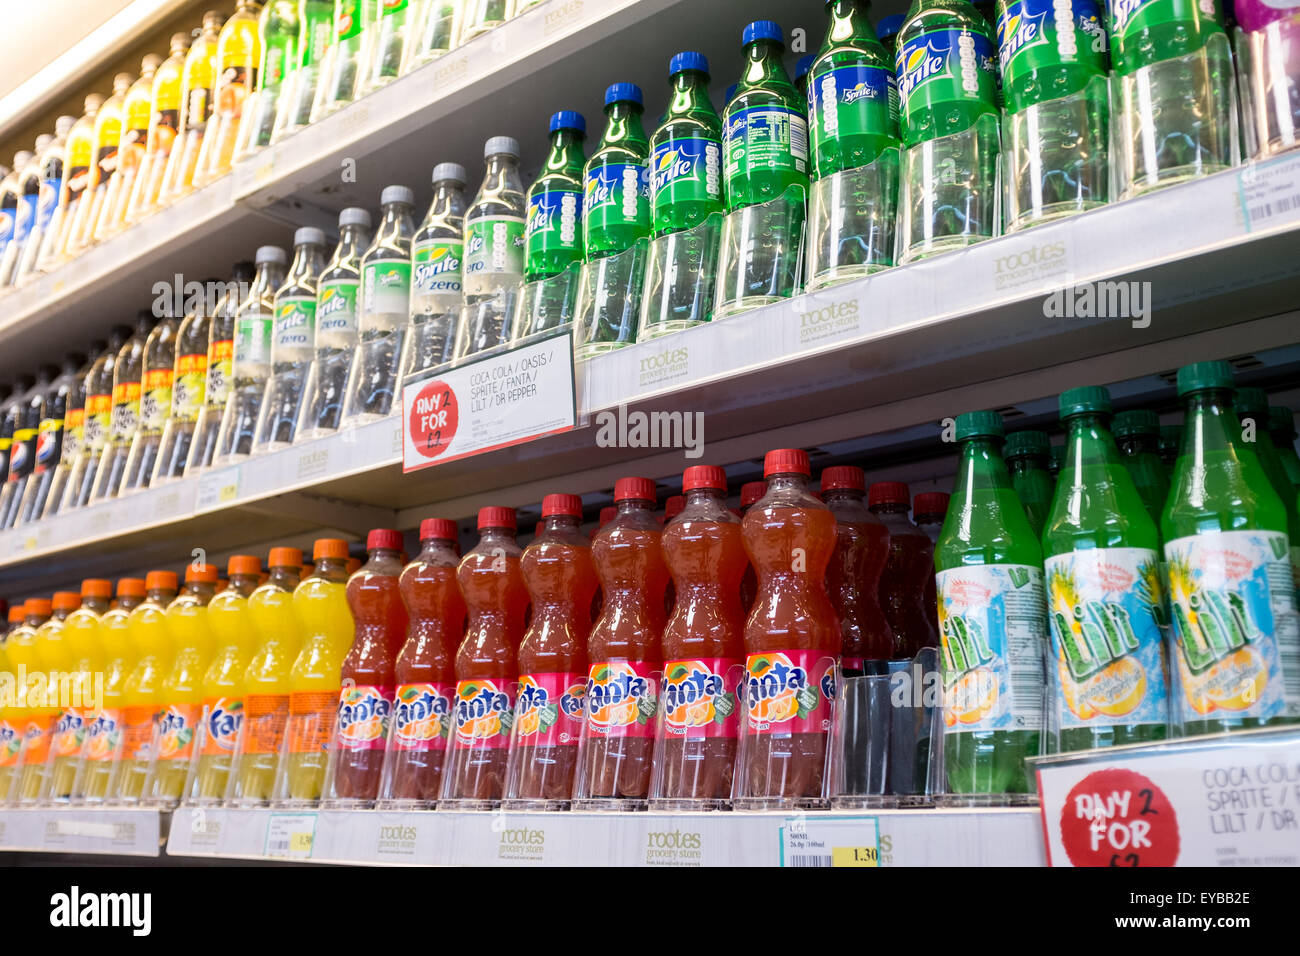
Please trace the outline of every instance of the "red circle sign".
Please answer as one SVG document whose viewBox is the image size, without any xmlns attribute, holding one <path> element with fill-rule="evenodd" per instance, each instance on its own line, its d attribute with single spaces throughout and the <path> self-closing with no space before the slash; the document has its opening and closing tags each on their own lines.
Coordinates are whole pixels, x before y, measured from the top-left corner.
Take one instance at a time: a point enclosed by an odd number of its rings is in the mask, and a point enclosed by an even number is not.
<svg viewBox="0 0 1300 956">
<path fill-rule="evenodd" d="M 443 382 L 436 380 L 423 385 L 411 404 L 408 419 L 408 434 L 413 445 L 420 454 L 429 459 L 436 458 L 451 444 L 458 426 L 458 405 L 454 391 Z"/>
<path fill-rule="evenodd" d="M 1108 769 L 1089 774 L 1070 790 L 1061 813 L 1061 839 L 1071 863 L 1076 866 L 1129 866 L 1158 867 L 1175 865 L 1180 847 L 1178 822 L 1171 802 L 1149 778 L 1130 770 Z"/>
</svg>

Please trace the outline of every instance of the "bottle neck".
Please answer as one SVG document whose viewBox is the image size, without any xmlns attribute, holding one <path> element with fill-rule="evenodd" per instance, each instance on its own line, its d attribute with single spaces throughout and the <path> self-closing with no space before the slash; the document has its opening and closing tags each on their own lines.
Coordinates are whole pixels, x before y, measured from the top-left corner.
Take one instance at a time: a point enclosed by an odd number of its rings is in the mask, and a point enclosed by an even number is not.
<svg viewBox="0 0 1300 956">
<path fill-rule="evenodd" d="M 515 529 L 486 527 L 480 529 L 480 547 L 487 548 L 493 546 L 517 547 Z"/>
<path fill-rule="evenodd" d="M 300 569 L 295 567 L 278 566 L 270 568 L 268 583 L 273 584 L 283 590 L 292 591 L 300 582 L 301 578 Z"/>
<path fill-rule="evenodd" d="M 827 13 L 830 19 L 827 35 L 827 45 L 843 43 L 852 40 L 876 40 L 875 33 L 868 16 L 869 4 L 868 0 L 835 0 L 828 9 Z"/>
<path fill-rule="evenodd" d="M 767 485 L 766 497 L 778 491 L 794 491 L 809 494 L 810 477 L 799 473 L 774 474 L 766 477 Z"/>
<path fill-rule="evenodd" d="M 455 563 L 459 556 L 458 548 L 454 542 L 441 538 L 429 538 L 421 542 L 421 548 L 420 559 L 424 561 L 432 561 L 438 563 Z"/>
<path fill-rule="evenodd" d="M 314 243 L 307 243 L 296 247 L 294 259 L 289 273 L 295 280 L 312 279 L 319 275 L 323 267 L 323 247 Z"/>
<path fill-rule="evenodd" d="M 359 257 L 369 243 L 369 235 L 367 230 L 359 224 L 344 226 L 340 235 L 339 245 L 334 255 L 334 261 L 338 262 Z"/>
<path fill-rule="evenodd" d="M 708 93 L 709 75 L 697 70 L 683 70 L 673 76 L 671 85 L 672 99 L 667 111 L 669 116 L 675 116 L 702 113 L 717 116 Z"/>
<path fill-rule="evenodd" d="M 435 185 L 435 197 L 432 204 L 430 219 L 445 219 L 455 216 L 463 216 L 465 205 L 463 191 L 459 183 L 452 181 L 443 181 Z"/>
<path fill-rule="evenodd" d="M 110 607 L 110 602 L 108 599 L 99 597 L 88 597 L 83 599 L 82 605 L 82 609 L 89 611 L 97 615 L 105 613 Z"/>
<path fill-rule="evenodd" d="M 227 590 L 236 592 L 245 597 L 249 596 L 256 588 L 258 583 L 258 577 L 253 575 L 237 574 L 231 576 L 229 580 L 229 586 Z"/>
<path fill-rule="evenodd" d="M 1116 439 L 1118 447 L 1125 453 L 1129 455 L 1148 454 L 1156 454 L 1158 445 L 1158 440 L 1156 435 L 1148 433 L 1130 433 Z"/>
<path fill-rule="evenodd" d="M 1034 471 L 1046 471 L 1049 463 L 1047 459 L 1038 455 L 1019 455 L 1005 459 L 1006 467 L 1011 475 L 1024 475 Z"/>
<path fill-rule="evenodd" d="M 498 197 L 502 194 L 511 191 L 521 191 L 517 161 L 514 157 L 507 154 L 499 154 L 488 157 L 486 174 L 480 193 L 483 197 Z"/>
<path fill-rule="evenodd" d="M 788 85 L 792 85 L 781 59 L 782 45 L 772 40 L 759 40 L 751 43 L 745 48 L 744 54 L 746 63 L 741 82 L 742 87 L 768 82 L 782 82 Z"/>
<path fill-rule="evenodd" d="M 579 531 L 580 519 L 576 516 L 565 514 L 554 514 L 545 518 L 542 530 L 542 534 L 559 533 L 570 535 L 575 534 Z"/>
<path fill-rule="evenodd" d="M 602 140 L 601 147 L 644 141 L 645 137 L 641 119 L 642 108 L 630 102 L 616 102 L 606 109 L 607 125 Z"/>
<path fill-rule="evenodd" d="M 583 137 L 576 129 L 559 129 L 552 135 L 550 152 L 547 159 L 544 173 L 566 172 L 575 176 L 580 175 L 585 161 L 582 150 Z"/>
<path fill-rule="evenodd" d="M 684 510 L 695 506 L 708 506 L 725 510 L 725 489 L 697 488 L 685 493 L 686 502 Z"/>
<path fill-rule="evenodd" d="M 824 503 L 830 506 L 838 502 L 855 503 L 862 503 L 865 497 L 864 492 L 853 488 L 837 488 L 822 492 Z"/>
<path fill-rule="evenodd" d="M 375 240 L 374 245 L 409 235 L 413 230 L 411 206 L 405 203 L 395 202 L 384 205 L 382 219 Z"/>
<path fill-rule="evenodd" d="M 967 439 L 963 444 L 957 479 L 956 490 L 961 493 L 977 489 L 994 488 L 1011 489 L 1012 485 L 1009 471 L 1001 455 L 1001 442 L 985 436 Z"/>
<path fill-rule="evenodd" d="M 1219 388 L 1192 393 L 1186 400 L 1186 421 L 1192 427 L 1185 427 L 1178 455 L 1197 454 L 1229 450 L 1240 435 L 1240 424 L 1232 405 L 1230 393 Z"/>
<path fill-rule="evenodd" d="M 396 550 L 385 548 L 375 548 L 370 551 L 368 555 L 368 564 L 374 565 L 381 564 L 400 564 L 400 552 Z"/>
<path fill-rule="evenodd" d="M 316 560 L 315 568 L 311 576 L 335 583 L 341 583 L 347 581 L 347 561 L 343 558 L 322 557 Z"/>
<path fill-rule="evenodd" d="M 1106 418 L 1102 414 L 1090 413 L 1069 417 L 1067 421 L 1068 432 L 1065 470 L 1074 472 L 1072 479 L 1075 485 L 1083 483 L 1081 468 L 1086 465 L 1111 465 L 1122 466 L 1118 448 L 1107 426 Z"/>
<path fill-rule="evenodd" d="M 157 589 L 153 589 L 146 592 L 146 600 L 164 607 L 176 598 L 176 591 Z"/>
<path fill-rule="evenodd" d="M 271 294 L 281 285 L 284 279 L 284 267 L 278 263 L 265 263 L 257 267 L 257 269 L 250 292 L 250 298 L 258 297 Z"/>
</svg>

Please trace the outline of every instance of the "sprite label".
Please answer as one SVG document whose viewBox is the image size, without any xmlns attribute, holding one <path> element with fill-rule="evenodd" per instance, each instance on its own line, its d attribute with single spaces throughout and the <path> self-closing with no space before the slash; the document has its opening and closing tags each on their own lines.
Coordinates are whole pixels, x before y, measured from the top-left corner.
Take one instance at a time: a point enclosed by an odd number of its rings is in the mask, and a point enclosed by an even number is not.
<svg viewBox="0 0 1300 956">
<path fill-rule="evenodd" d="M 526 254 L 529 262 L 534 256 L 557 252 L 571 252 L 580 255 L 579 229 L 583 211 L 583 196 L 578 190 L 547 190 L 530 197 L 528 212 Z"/>
<path fill-rule="evenodd" d="M 647 232 L 650 224 L 649 189 L 649 167 L 643 164 L 623 163 L 612 163 L 590 169 L 585 176 L 583 212 L 588 237 L 602 235 L 605 230 L 622 226 L 636 226 Z"/>
<path fill-rule="evenodd" d="M 316 336 L 322 346 L 331 347 L 346 347 L 353 341 L 357 328 L 357 302 L 360 284 L 357 280 L 341 279 L 319 283 L 315 314 Z"/>
<path fill-rule="evenodd" d="M 959 101 L 994 103 L 996 90 L 994 58 L 992 44 L 984 34 L 964 29 L 943 29 L 926 33 L 910 40 L 899 49 L 895 60 L 901 111 L 905 121 L 911 112 L 932 108 L 939 103 Z"/>
<path fill-rule="evenodd" d="M 466 296 L 493 295 L 504 285 L 522 278 L 524 267 L 524 254 L 526 221 L 520 217 L 485 217 L 467 224 L 464 252 L 464 287 Z"/>
<path fill-rule="evenodd" d="M 409 311 L 411 273 L 412 269 L 410 260 L 381 260 L 363 264 L 361 272 L 361 311 L 366 315 L 385 314 L 398 314 L 406 316 Z"/>
<path fill-rule="evenodd" d="M 766 104 L 729 113 L 725 133 L 725 164 L 728 181 L 749 172 L 781 170 L 803 174 L 807 171 L 808 149 L 807 121 L 799 111 L 776 104 Z"/>
<path fill-rule="evenodd" d="M 999 60 L 1004 84 L 1012 84 L 1034 70 L 1065 63 L 1082 63 L 1095 72 L 1103 72 L 1106 46 L 1105 30 L 1097 5 L 1091 0 L 1011 0 L 1003 6 L 997 25 Z"/>
<path fill-rule="evenodd" d="M 154 369 L 145 372 L 140 407 L 140 421 L 142 430 L 150 432 L 161 432 L 172 407 L 174 368 L 170 368 Z"/>
<path fill-rule="evenodd" d="M 654 215 L 657 221 L 675 204 L 681 202 L 715 202 L 721 209 L 722 199 L 721 165 L 722 151 L 720 142 L 701 138 L 672 138 L 655 147 L 651 161 L 651 186 Z"/>
<path fill-rule="evenodd" d="M 462 296 L 463 240 L 434 239 L 414 244 L 412 254 L 412 314 L 436 314 L 450 312 L 460 308 Z"/>
<path fill-rule="evenodd" d="M 240 374 L 239 369 L 251 366 L 263 366 L 269 364 L 271 357 L 272 336 L 274 321 L 274 316 L 267 314 L 252 314 L 239 317 L 236 321 L 234 348 L 236 375 Z"/>
<path fill-rule="evenodd" d="M 273 354 L 275 362 L 305 363 L 311 361 L 314 343 L 317 300 L 311 296 L 290 296 L 277 303 L 274 324 Z"/>
<path fill-rule="evenodd" d="M 196 421 L 204 400 L 207 368 L 207 354 L 190 354 L 177 357 L 173 396 L 173 415 L 184 421 Z"/>
<path fill-rule="evenodd" d="M 824 143 L 844 137 L 860 135 L 888 135 L 897 119 L 897 95 L 890 70 L 860 64 L 834 68 L 812 78 L 808 85 L 809 99 L 810 135 L 815 149 Z"/>
</svg>

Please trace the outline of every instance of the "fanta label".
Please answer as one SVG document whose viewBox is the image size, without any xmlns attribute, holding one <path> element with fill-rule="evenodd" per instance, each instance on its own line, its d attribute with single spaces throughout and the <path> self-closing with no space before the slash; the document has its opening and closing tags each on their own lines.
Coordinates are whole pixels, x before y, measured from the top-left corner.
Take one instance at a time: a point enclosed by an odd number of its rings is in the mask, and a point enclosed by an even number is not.
<svg viewBox="0 0 1300 956">
<path fill-rule="evenodd" d="M 657 701 L 652 665 L 642 662 L 623 660 L 613 660 L 591 664 L 586 684 L 585 702 L 588 713 L 587 736 L 617 738 L 653 736 Z"/>
<path fill-rule="evenodd" d="M 22 735 L 13 725 L 4 720 L 0 720 L 0 768 L 16 765 L 22 745 Z"/>
<path fill-rule="evenodd" d="M 289 695 L 273 694 L 247 694 L 244 700 L 244 717 L 245 723 L 243 753 L 265 755 L 279 753 L 285 727 L 289 716 L 290 700 Z"/>
<path fill-rule="evenodd" d="M 66 708 L 56 721 L 54 728 L 53 752 L 56 757 L 74 757 L 80 754 L 86 735 L 86 721 L 82 713 L 77 708 Z"/>
<path fill-rule="evenodd" d="M 428 751 L 445 749 L 451 728 L 452 714 L 452 701 L 456 694 L 455 685 L 433 683 L 399 684 L 395 693 L 392 718 L 393 728 L 392 747 L 399 750 Z"/>
<path fill-rule="evenodd" d="M 454 712 L 455 730 L 454 743 L 457 748 L 504 748 L 508 746 L 510 730 L 513 722 L 512 682 L 504 679 L 477 678 L 457 682 L 455 691 Z"/>
<path fill-rule="evenodd" d="M 783 736 L 799 733 L 821 733 L 830 730 L 831 708 L 835 693 L 833 659 L 821 652 L 806 649 L 755 653 L 747 656 L 744 670 L 748 734 L 775 734 Z"/>
<path fill-rule="evenodd" d="M 737 736 L 740 713 L 737 703 L 737 691 L 743 693 L 744 677 L 742 661 L 730 658 L 676 659 L 665 663 L 662 692 L 665 725 L 668 736 L 692 739 L 719 737 L 733 738 Z"/>
<path fill-rule="evenodd" d="M 148 759 L 152 744 L 155 719 L 155 708 L 151 705 L 137 705 L 122 708 L 122 754 L 124 759 Z"/>
<path fill-rule="evenodd" d="M 360 750 L 385 749 L 387 740 L 389 721 L 393 706 L 393 688 L 367 685 L 355 685 L 342 688 L 339 694 L 337 728 L 337 745 L 340 749 L 353 751 Z"/>
<path fill-rule="evenodd" d="M 338 694 L 330 691 L 295 691 L 290 693 L 287 727 L 289 752 L 296 754 L 312 754 L 324 752 L 328 746 L 335 709 L 338 703 Z"/>
<path fill-rule="evenodd" d="M 54 721 L 53 715 L 43 717 L 32 717 L 28 719 L 24 732 L 26 747 L 24 758 L 26 764 L 37 764 L 44 763 L 48 757 L 51 743 L 53 737 Z"/>
<path fill-rule="evenodd" d="M 165 707 L 158 717 L 157 723 L 159 760 L 188 760 L 192 754 L 195 734 L 201 712 L 200 704 L 172 704 Z"/>
<path fill-rule="evenodd" d="M 233 753 L 243 718 L 244 709 L 242 698 L 212 697 L 205 700 L 205 736 L 202 754 L 206 756 L 228 755 Z"/>
<path fill-rule="evenodd" d="M 86 731 L 85 757 L 87 761 L 97 762 L 109 760 L 116 754 L 121 734 L 122 715 L 118 709 L 100 709 L 88 719 Z"/>
<path fill-rule="evenodd" d="M 518 699 L 516 703 L 517 739 L 520 746 L 565 746 L 577 744 L 581 731 L 584 709 L 585 679 L 582 674 L 549 672 L 521 676 Z"/>
</svg>

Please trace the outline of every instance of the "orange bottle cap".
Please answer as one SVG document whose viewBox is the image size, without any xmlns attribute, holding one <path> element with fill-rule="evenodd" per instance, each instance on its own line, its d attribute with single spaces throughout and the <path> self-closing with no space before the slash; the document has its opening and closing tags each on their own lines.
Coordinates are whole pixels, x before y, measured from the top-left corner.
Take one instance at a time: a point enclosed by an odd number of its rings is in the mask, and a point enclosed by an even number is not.
<svg viewBox="0 0 1300 956">
<path fill-rule="evenodd" d="M 313 551 L 313 561 L 318 561 L 323 558 L 341 558 L 346 559 L 348 555 L 348 543 L 341 539 L 318 539 L 314 542 Z"/>
<path fill-rule="evenodd" d="M 247 555 L 234 555 L 229 558 L 227 568 L 228 576 L 242 575 L 255 576 L 261 574 L 261 560 L 255 556 Z"/>
<path fill-rule="evenodd" d="M 268 567 L 302 567 L 302 549 L 287 547 L 275 547 L 270 550 L 268 557 Z"/>
<path fill-rule="evenodd" d="M 176 591 L 178 584 L 178 577 L 173 571 L 149 571 L 145 580 L 145 590 L 150 591 L 155 590 Z"/>
<path fill-rule="evenodd" d="M 25 615 L 25 601 L 24 603 L 10 608 L 8 612 L 8 621 L 12 624 L 17 623 L 22 621 Z"/>
<path fill-rule="evenodd" d="M 81 586 L 81 598 L 111 598 L 113 591 L 112 581 L 105 579 L 84 579 Z"/>
<path fill-rule="evenodd" d="M 118 580 L 116 593 L 118 597 L 144 597 L 146 590 L 146 582 L 141 578 L 127 577 Z"/>
<path fill-rule="evenodd" d="M 191 564 L 186 566 L 185 577 L 186 583 L 197 582 L 216 583 L 218 579 L 218 568 L 211 564 Z"/>
<path fill-rule="evenodd" d="M 31 598 L 26 603 L 25 613 L 28 617 L 32 616 L 49 617 L 52 612 L 52 600 L 45 598 Z"/>
<path fill-rule="evenodd" d="M 70 611 L 78 609 L 81 604 L 81 596 L 79 592 L 73 591 L 62 591 L 54 593 L 52 603 L 54 610 L 66 610 Z"/>
</svg>

